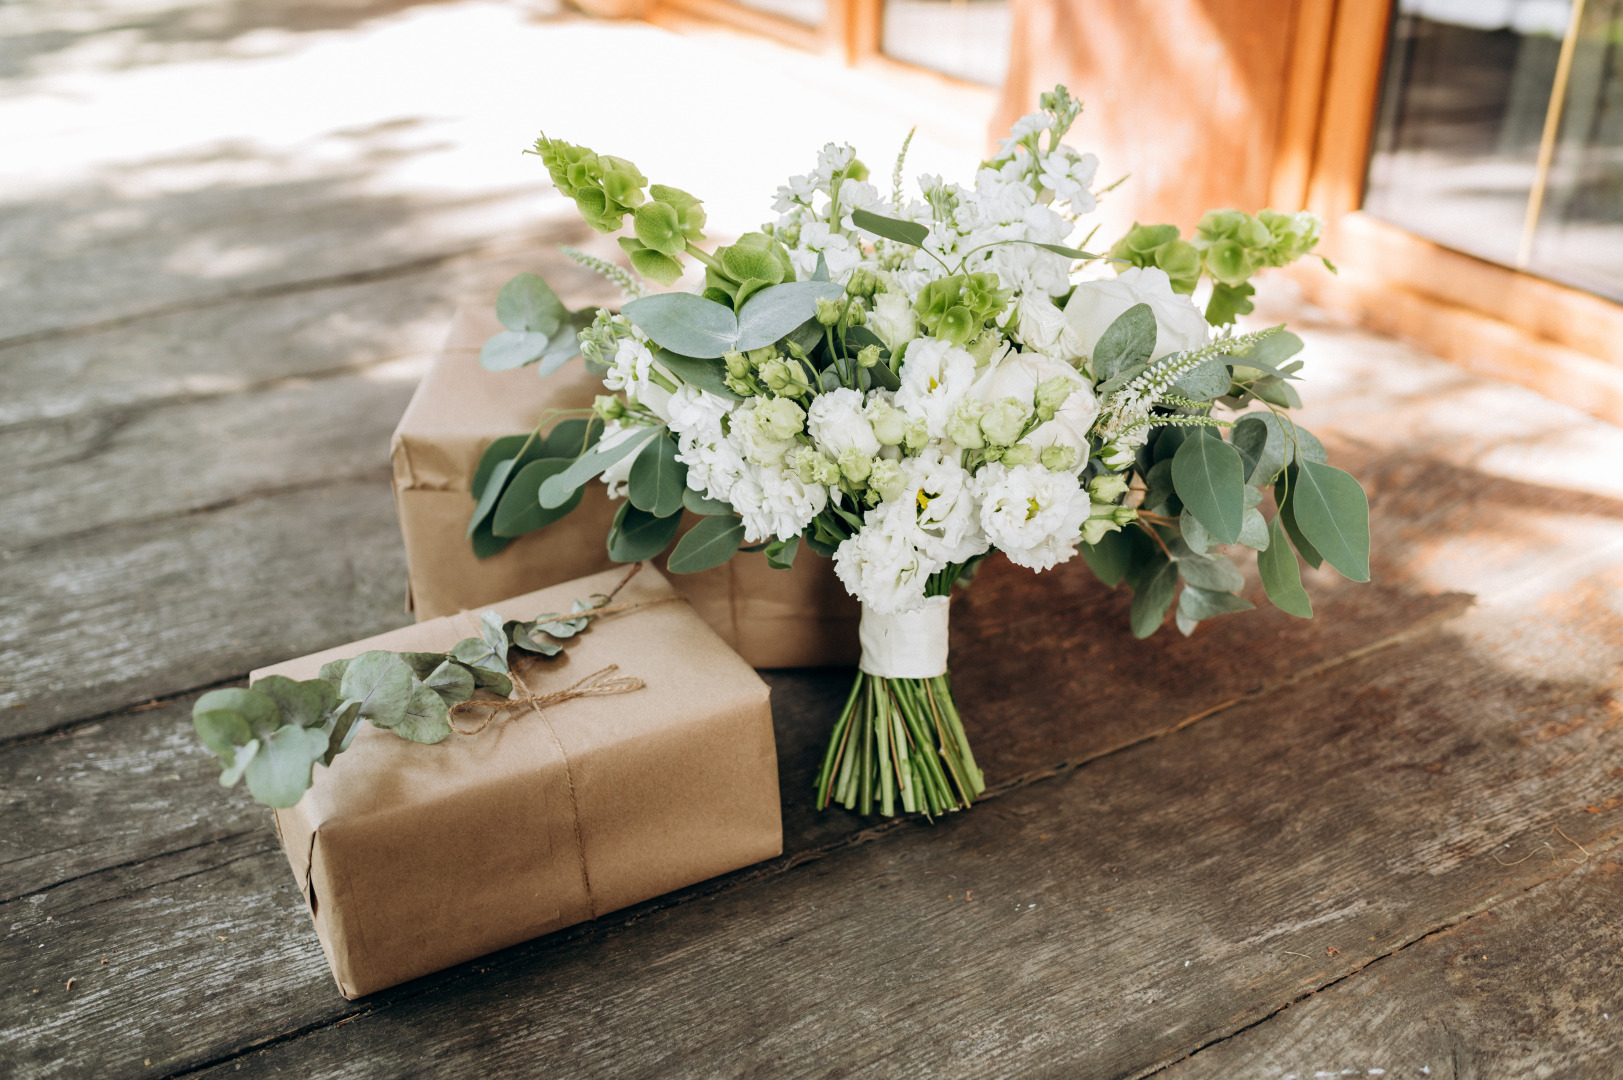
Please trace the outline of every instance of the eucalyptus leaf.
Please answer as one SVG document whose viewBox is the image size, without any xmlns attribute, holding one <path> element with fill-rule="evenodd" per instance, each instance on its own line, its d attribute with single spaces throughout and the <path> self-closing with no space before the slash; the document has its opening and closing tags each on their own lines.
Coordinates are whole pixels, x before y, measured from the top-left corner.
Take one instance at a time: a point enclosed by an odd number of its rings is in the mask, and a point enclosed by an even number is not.
<svg viewBox="0 0 1623 1080">
<path fill-rule="evenodd" d="M 1193 400 L 1200 401 L 1210 401 L 1226 393 L 1232 384 L 1229 369 L 1222 356 L 1213 356 L 1180 375 L 1173 385 L 1174 389 Z"/>
<path fill-rule="evenodd" d="M 491 522 L 487 520 L 478 526 L 470 539 L 470 548 L 477 559 L 483 560 L 501 552 L 511 543 L 511 538 L 496 537 L 493 532 Z"/>
<path fill-rule="evenodd" d="M 245 775 L 250 792 L 260 802 L 275 808 L 287 808 L 295 805 L 310 786 L 312 767 L 326 752 L 329 738 L 325 732 L 287 725 L 260 740 L 260 749 L 247 764 Z"/>
<path fill-rule="evenodd" d="M 1177 496 L 1218 543 L 1228 544 L 1237 542 L 1243 521 L 1245 483 L 1240 455 L 1235 449 L 1215 434 L 1202 430 L 1200 434 L 1186 439 L 1172 460 L 1172 477 Z"/>
<path fill-rule="evenodd" d="M 727 516 L 713 516 L 702 519 L 681 538 L 669 557 L 667 567 L 672 574 L 693 573 L 721 565 L 736 553 L 743 542 L 745 527 L 741 519 Z"/>
<path fill-rule="evenodd" d="M 580 354 L 580 345 L 578 331 L 574 326 L 566 325 L 554 334 L 539 357 L 537 368 L 538 376 L 545 377 L 553 374 L 559 370 L 569 361 Z"/>
<path fill-rule="evenodd" d="M 1097 544 L 1091 545 L 1083 543 L 1078 545 L 1078 551 L 1094 574 L 1103 584 L 1114 587 L 1121 583 L 1126 575 L 1131 559 L 1132 543 L 1126 531 L 1106 532 Z"/>
<path fill-rule="evenodd" d="M 1219 554 L 1209 555 L 1196 554 L 1180 536 L 1168 541 L 1168 547 L 1172 554 L 1179 574 L 1188 584 L 1217 592 L 1233 592 L 1244 587 L 1244 576 L 1227 557 Z"/>
<path fill-rule="evenodd" d="M 530 436 L 526 434 L 499 437 L 493 440 L 484 450 L 476 467 L 470 486 L 470 490 L 476 500 L 482 493 L 497 463 L 504 459 L 517 458 L 530 440 Z"/>
<path fill-rule="evenodd" d="M 897 390 L 901 388 L 901 380 L 896 371 L 883 359 L 872 368 L 862 369 L 870 378 L 874 386 L 882 389 Z"/>
<path fill-rule="evenodd" d="M 507 643 L 507 637 L 503 620 L 498 612 L 488 609 L 480 613 L 479 626 L 481 639 L 504 661 L 502 670 L 506 670 L 505 666 Z"/>
<path fill-rule="evenodd" d="M 1076 260 L 1090 261 L 1101 257 L 1087 251 L 1062 245 L 1043 242 L 1025 241 L 1015 241 L 1023 243 L 1029 243 L 1033 246 Z"/>
<path fill-rule="evenodd" d="M 1269 525 L 1269 543 L 1266 549 L 1260 552 L 1257 560 L 1259 575 L 1270 602 L 1287 613 L 1302 618 L 1311 618 L 1313 613 L 1310 598 L 1302 586 L 1300 572 L 1295 556 L 1285 539 L 1280 521 L 1277 516 Z"/>
<path fill-rule="evenodd" d="M 398 736 L 415 743 L 432 744 L 440 742 L 451 734 L 447 704 L 436 691 L 423 683 L 419 682 L 414 685 L 411 697 L 403 716 L 389 728 Z"/>
<path fill-rule="evenodd" d="M 329 766 L 339 753 L 349 748 L 360 728 L 359 702 L 345 702 L 332 714 L 328 736 L 328 745 L 321 759 L 322 763 Z"/>
<path fill-rule="evenodd" d="M 341 684 L 344 673 L 351 662 L 350 658 L 345 658 L 327 662 L 319 669 L 318 678 L 332 686 L 336 691 Z"/>
<path fill-rule="evenodd" d="M 231 709 L 194 709 L 193 718 L 194 728 L 200 740 L 206 748 L 229 763 L 239 748 L 253 740 L 253 733 L 247 720 L 239 713 Z"/>
<path fill-rule="evenodd" d="M 283 721 L 305 727 L 319 726 L 338 699 L 336 691 L 330 684 L 322 680 L 297 681 L 278 675 L 271 675 L 256 681 L 251 689 L 272 699 L 278 705 Z"/>
<path fill-rule="evenodd" d="M 1166 504 L 1173 494 L 1173 463 L 1170 458 L 1155 463 L 1145 475 L 1146 494 L 1141 505 L 1144 509 L 1155 512 Z"/>
<path fill-rule="evenodd" d="M 415 677 L 410 668 L 400 657 L 391 652 L 375 650 L 363 653 L 354 659 L 345 671 L 339 693 L 344 699 L 358 702 L 360 716 L 386 725 L 397 721 L 403 714 L 409 702 Z"/>
<path fill-rule="evenodd" d="M 1199 622 L 1220 615 L 1250 610 L 1255 606 L 1242 597 L 1226 592 L 1208 590 L 1187 584 L 1179 598 L 1176 616 L 1176 623 L 1180 631 L 1187 637 Z"/>
<path fill-rule="evenodd" d="M 1135 589 L 1130 611 L 1130 628 L 1135 638 L 1144 639 L 1154 634 L 1164 621 L 1175 592 L 1179 575 L 1175 564 L 1161 556 L 1158 562 L 1140 577 Z"/>
<path fill-rule="evenodd" d="M 539 503 L 545 509 L 555 509 L 568 501 L 578 489 L 622 459 L 640 448 L 650 439 L 664 430 L 663 426 L 652 426 L 636 430 L 606 448 L 602 441 L 573 462 L 568 468 L 547 478 L 539 487 Z"/>
<path fill-rule="evenodd" d="M 563 646 L 549 637 L 532 623 L 519 623 L 511 629 L 511 638 L 514 646 L 527 652 L 549 657 L 559 655 L 563 650 Z"/>
<path fill-rule="evenodd" d="M 633 506 L 661 518 L 679 513 L 683 506 L 683 493 L 686 489 L 687 466 L 676 459 L 680 449 L 668 431 L 647 444 L 632 464 L 628 479 L 628 498 Z"/>
<path fill-rule="evenodd" d="M 1323 462 L 1328 458 L 1322 443 L 1306 429 L 1272 412 L 1253 412 L 1238 421 L 1232 431 L 1233 444 L 1251 464 L 1245 481 L 1250 484 L 1264 484 L 1272 481 L 1295 454 L 1303 460 Z"/>
<path fill-rule="evenodd" d="M 436 693 L 447 706 L 458 704 L 469 700 L 475 691 L 476 683 L 472 673 L 462 666 L 450 660 L 444 660 L 422 680 L 423 684 Z"/>
<path fill-rule="evenodd" d="M 685 488 L 683 492 L 683 504 L 685 508 L 699 515 L 708 516 L 730 514 L 734 513 L 732 506 L 725 501 L 708 498 L 691 488 Z"/>
<path fill-rule="evenodd" d="M 1157 324 L 1152 310 L 1148 304 L 1140 303 L 1131 306 L 1113 321 L 1097 341 L 1091 358 L 1093 370 L 1097 377 L 1107 381 L 1127 369 L 1139 364 L 1147 364 L 1153 356 L 1157 338 Z M 1100 387 L 1100 393 L 1108 392 L 1107 387 Z"/>
<path fill-rule="evenodd" d="M 1249 507 L 1245 510 L 1238 544 L 1260 551 L 1269 547 L 1269 533 L 1268 522 L 1258 509 Z"/>
<path fill-rule="evenodd" d="M 658 345 L 677 354 L 704 359 L 719 358 L 735 346 L 739 336 L 739 322 L 732 310 L 725 305 L 689 293 L 674 292 L 653 295 L 629 301 L 622 308 L 622 314 Z"/>
<path fill-rule="evenodd" d="M 741 351 L 747 351 L 773 344 L 817 315 L 817 299 L 838 299 L 844 295 L 844 288 L 836 282 L 798 281 L 776 285 L 763 289 L 748 300 L 738 312 L 738 333 L 733 347 Z"/>
<path fill-rule="evenodd" d="M 1350 474 L 1325 464 L 1305 460 L 1300 465 L 1291 498 L 1294 519 L 1304 536 L 1334 568 L 1351 580 L 1364 583 L 1370 579 L 1369 564 L 1370 540 L 1368 502 L 1363 489 Z"/>
<path fill-rule="evenodd" d="M 570 458 L 555 457 L 532 461 L 515 475 L 498 502 L 491 524 L 492 531 L 496 537 L 512 538 L 537 530 L 564 517 L 578 506 L 584 490 L 578 487 L 569 499 L 558 507 L 544 508 L 539 503 L 539 487 L 546 479 L 567 469 L 573 463 Z"/>
<path fill-rule="evenodd" d="M 569 319 L 569 313 L 550 286 L 538 274 L 523 272 L 510 279 L 499 292 L 496 303 L 496 314 L 499 321 L 510 331 L 531 331 L 547 337 L 553 334 Z"/>
<path fill-rule="evenodd" d="M 1204 556 L 1215 542 L 1205 528 L 1186 506 L 1181 512 L 1179 522 L 1179 529 L 1183 540 L 1194 553 Z"/>
<path fill-rule="evenodd" d="M 394 655 L 399 656 L 419 679 L 424 679 L 441 664 L 445 661 L 447 654 L 430 652 L 398 652 Z"/>
<path fill-rule="evenodd" d="M 775 540 L 766 545 L 765 554 L 769 567 L 776 569 L 792 569 L 801 538 L 797 535 L 786 541 L 780 540 Z"/>
<path fill-rule="evenodd" d="M 1142 361 L 1128 366 L 1120 370 L 1116 374 L 1100 383 L 1096 389 L 1096 393 L 1101 397 L 1109 394 L 1125 385 L 1146 371 L 1150 366 L 1148 361 Z"/>
<path fill-rule="evenodd" d="M 1295 489 L 1298 481 L 1299 468 L 1293 465 L 1288 468 L 1285 475 L 1275 484 L 1275 500 L 1279 510 L 1277 518 L 1296 550 L 1309 565 L 1315 569 L 1322 565 L 1324 559 L 1301 531 L 1294 518 Z"/>
<path fill-rule="evenodd" d="M 851 214 L 853 226 L 877 236 L 914 247 L 922 247 L 929 236 L 929 228 L 923 224 L 884 216 L 862 209 L 854 209 Z"/>
<path fill-rule="evenodd" d="M 507 330 L 495 334 L 485 342 L 481 349 L 479 358 L 481 367 L 488 371 L 499 372 L 516 369 L 542 358 L 549 348 L 549 336 L 543 333 Z"/>
<path fill-rule="evenodd" d="M 742 400 L 741 396 L 726 384 L 726 368 L 719 359 L 703 359 L 681 355 L 660 348 L 654 354 L 656 361 L 668 371 L 686 383 L 729 400 Z"/>
<path fill-rule="evenodd" d="M 267 735 L 281 726 L 284 722 L 279 706 L 274 699 L 253 689 L 235 688 L 224 688 L 207 692 L 195 702 L 193 708 L 194 716 L 200 713 L 217 710 L 231 710 L 241 715 L 255 735 Z"/>
<path fill-rule="evenodd" d="M 220 775 L 219 782 L 222 787 L 230 787 L 236 784 L 256 755 L 261 745 L 259 739 L 250 739 L 247 743 L 235 749 L 234 753 L 228 760 L 227 766 Z"/>
<path fill-rule="evenodd" d="M 1188 438 L 1197 433 L 1197 429 L 1188 427 L 1168 426 L 1159 429 L 1155 432 L 1151 460 L 1158 463 L 1172 458 Z"/>
<path fill-rule="evenodd" d="M 592 447 L 601 437 L 604 427 L 602 419 L 596 416 L 589 418 L 571 418 L 560 421 L 549 430 L 544 442 L 544 451 L 537 458 L 558 458 L 575 459 Z"/>
<path fill-rule="evenodd" d="M 627 501 L 621 505 L 609 534 L 607 547 L 610 558 L 617 563 L 636 562 L 652 558 L 664 550 L 675 536 L 681 520 L 680 513 L 661 518 L 640 510 Z"/>
<path fill-rule="evenodd" d="M 516 464 L 516 459 L 506 459 L 497 463 L 490 476 L 470 518 L 465 535 L 470 539 L 491 513 L 505 489 L 509 478 L 513 472 Z"/>
</svg>

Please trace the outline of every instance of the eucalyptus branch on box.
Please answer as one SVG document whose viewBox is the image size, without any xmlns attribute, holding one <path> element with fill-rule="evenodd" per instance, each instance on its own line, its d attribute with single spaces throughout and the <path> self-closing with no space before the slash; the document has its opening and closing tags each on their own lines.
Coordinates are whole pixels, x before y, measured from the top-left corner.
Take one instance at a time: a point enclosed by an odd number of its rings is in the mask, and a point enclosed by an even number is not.
<svg viewBox="0 0 1623 1080">
<path fill-rule="evenodd" d="M 193 706 L 193 724 L 199 738 L 225 765 L 219 780 L 227 788 L 245 777 L 253 798 L 273 808 L 294 806 L 311 784 L 314 764 L 328 765 L 353 742 L 363 720 L 414 743 L 435 744 L 452 735 L 451 710 L 483 691 L 501 700 L 513 694 L 511 661 L 517 656 L 554 657 L 610 602 L 611 595 L 599 594 L 574 602 L 570 614 L 548 613 L 529 621 L 504 620 L 489 610 L 480 616 L 480 636 L 461 640 L 447 653 L 374 650 L 323 665 L 316 679 L 299 681 L 275 674 L 261 678 L 248 687 L 208 691 Z"/>
</svg>

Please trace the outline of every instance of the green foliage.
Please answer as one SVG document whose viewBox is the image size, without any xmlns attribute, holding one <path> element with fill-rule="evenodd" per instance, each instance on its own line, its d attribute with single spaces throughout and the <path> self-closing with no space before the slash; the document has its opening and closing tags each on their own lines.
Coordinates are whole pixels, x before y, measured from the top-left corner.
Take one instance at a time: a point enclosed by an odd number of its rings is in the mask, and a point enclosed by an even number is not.
<svg viewBox="0 0 1623 1080">
<path fill-rule="evenodd" d="M 786 541 L 780 540 L 774 540 L 768 543 L 765 549 L 766 558 L 769 566 L 774 569 L 790 569 L 794 562 L 799 546 L 800 538 L 796 536 Z"/>
<path fill-rule="evenodd" d="M 1239 453 L 1212 431 L 1196 430 L 1192 436 L 1184 440 L 1172 460 L 1172 479 L 1180 501 L 1219 543 L 1229 544 L 1237 542 L 1243 522 L 1244 510 L 1244 474 Z"/>
<path fill-rule="evenodd" d="M 608 554 L 613 561 L 625 563 L 642 561 L 655 557 L 667 547 L 674 538 L 679 526 L 681 515 L 679 511 L 666 517 L 659 517 L 637 508 L 628 500 L 621 504 L 609 533 L 607 543 Z"/>
<path fill-rule="evenodd" d="M 913 305 L 921 326 L 927 332 L 961 347 L 980 334 L 987 323 L 1002 314 L 1012 296 L 1012 290 L 1002 289 L 995 273 L 982 272 L 938 278 L 926 284 Z"/>
<path fill-rule="evenodd" d="M 831 282 L 806 281 L 774 285 L 760 289 L 736 313 L 724 303 L 687 293 L 664 293 L 629 301 L 622 313 L 660 347 L 680 356 L 704 360 L 720 359 L 729 351 L 748 351 L 778 342 L 817 315 L 817 299 L 833 300 L 844 296 L 843 287 Z"/>
<path fill-rule="evenodd" d="M 487 340 L 481 350 L 481 366 L 492 371 L 510 370 L 540 361 L 539 374 L 548 375 L 579 353 L 578 332 L 592 321 L 591 310 L 569 312 L 544 280 L 534 273 L 524 272 L 509 280 L 498 294 L 496 309 L 498 318 L 506 329 Z"/>
<path fill-rule="evenodd" d="M 1150 305 L 1141 303 L 1130 307 L 1114 320 L 1101 336 L 1094 349 L 1092 360 L 1093 372 L 1102 382 L 1097 390 L 1101 396 L 1121 386 L 1146 369 L 1153 354 L 1157 338 L 1157 323 Z"/>
<path fill-rule="evenodd" d="M 851 216 L 855 227 L 871 234 L 909 246 L 922 248 L 929 235 L 928 227 L 919 223 L 879 215 L 863 209 L 854 209 Z"/>
<path fill-rule="evenodd" d="M 1308 595 L 1302 586 L 1300 572 L 1295 556 L 1286 540 L 1280 516 L 1269 523 L 1269 544 L 1258 556 L 1258 571 L 1268 598 L 1275 606 L 1288 613 L 1303 618 L 1312 618 L 1312 607 Z"/>
<path fill-rule="evenodd" d="M 686 489 L 687 467 L 677 460 L 678 445 L 669 432 L 665 432 L 647 443 L 633 463 L 628 480 L 628 497 L 633 506 L 658 518 L 665 518 L 679 513 L 683 507 L 683 493 Z"/>
<path fill-rule="evenodd" d="M 547 613 L 527 622 L 504 621 L 488 610 L 480 618 L 480 636 L 459 641 L 448 653 L 371 651 L 323 665 L 316 679 L 299 681 L 276 675 L 266 676 L 247 688 L 225 688 L 204 693 L 193 705 L 193 725 L 200 742 L 222 762 L 221 784 L 228 787 L 245 778 L 252 796 L 266 806 L 292 807 L 310 786 L 314 764 L 328 765 L 351 744 L 362 720 L 414 743 L 433 744 L 451 736 L 450 710 L 484 689 L 504 698 L 513 692 L 508 667 L 511 648 L 536 656 L 555 656 L 563 650 L 561 642 L 583 631 L 610 597 L 601 595 L 575 601 L 570 615 Z"/>
<path fill-rule="evenodd" d="M 1109 257 L 1123 264 L 1139 267 L 1156 267 L 1167 273 L 1174 293 L 1192 294 L 1201 276 L 1201 257 L 1194 245 L 1180 238 L 1178 226 L 1167 224 L 1146 226 L 1135 222 L 1127 234 L 1109 250 Z"/>
<path fill-rule="evenodd" d="M 1293 517 L 1304 538 L 1336 569 L 1350 580 L 1364 582 L 1369 580 L 1370 533 L 1367 497 L 1355 478 L 1326 464 L 1305 460 L 1300 463 L 1291 497 Z"/>
<path fill-rule="evenodd" d="M 550 509 L 563 506 L 584 485 L 664 431 L 663 425 L 657 425 L 641 429 L 609 446 L 605 446 L 600 442 L 576 460 L 566 469 L 545 479 L 539 487 L 539 501 L 542 508 Z"/>
<path fill-rule="evenodd" d="M 693 573 L 720 565 L 732 557 L 743 543 L 745 528 L 741 519 L 732 515 L 705 517 L 684 534 L 671 553 L 667 566 L 671 573 Z"/>
</svg>

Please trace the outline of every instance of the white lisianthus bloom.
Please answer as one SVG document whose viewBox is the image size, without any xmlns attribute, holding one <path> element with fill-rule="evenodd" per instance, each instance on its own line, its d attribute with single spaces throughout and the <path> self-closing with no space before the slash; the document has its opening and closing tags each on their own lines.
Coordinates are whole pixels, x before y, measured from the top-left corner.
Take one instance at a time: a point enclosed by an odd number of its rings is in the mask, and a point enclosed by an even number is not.
<svg viewBox="0 0 1623 1080">
<path fill-rule="evenodd" d="M 970 396 L 984 403 L 1011 397 L 1031 408 L 1035 407 L 1038 386 L 1057 379 L 1072 386 L 1071 392 L 1060 407 L 1060 412 L 1070 409 L 1069 415 L 1079 420 L 1086 411 L 1096 415 L 1097 406 L 1086 379 L 1069 364 L 1039 352 L 1008 352 L 997 363 L 982 370 L 970 392 Z M 1084 436 L 1092 421 L 1090 413 L 1079 433 Z"/>
<path fill-rule="evenodd" d="M 897 501 L 885 503 L 866 512 L 863 528 L 839 545 L 834 556 L 836 574 L 850 593 L 877 614 L 894 614 L 921 609 L 928 578 L 942 565 L 921 552 L 914 542 L 915 532 L 904 504 Z"/>
<path fill-rule="evenodd" d="M 1209 338 L 1209 327 L 1203 315 L 1190 298 L 1173 292 L 1167 275 L 1161 268 L 1133 268 L 1123 271 L 1117 278 L 1081 282 L 1076 288 L 1065 308 L 1066 319 L 1085 355 L 1090 357 L 1100 338 L 1115 320 L 1130 307 L 1142 303 L 1149 305 L 1156 318 L 1158 336 L 1151 359 L 1204 346 Z"/>
<path fill-rule="evenodd" d="M 956 407 L 969 392 L 975 379 L 977 366 L 975 359 L 968 351 L 936 338 L 919 338 L 910 344 L 904 357 L 900 377 L 902 386 L 895 392 L 894 405 L 910 415 L 924 418 L 929 436 L 935 438 L 942 437 Z"/>
<path fill-rule="evenodd" d="M 617 499 L 625 497 L 630 471 L 640 451 L 634 451 L 617 461 L 601 474 L 602 481 L 607 485 L 610 499 Z M 611 421 L 606 424 L 596 448 L 610 449 L 649 430 L 643 425 L 623 425 L 618 421 Z"/>
<path fill-rule="evenodd" d="M 863 393 L 853 389 L 842 387 L 817 395 L 808 409 L 807 429 L 817 447 L 831 460 L 838 460 L 850 449 L 870 458 L 878 454 L 881 445 L 865 412 Z"/>
<path fill-rule="evenodd" d="M 873 299 L 874 310 L 867 316 L 867 325 L 893 354 L 919 335 L 917 318 L 910 301 L 905 294 L 898 292 L 876 293 Z"/>
<path fill-rule="evenodd" d="M 1073 476 L 1034 465 L 1007 467 L 997 462 L 982 468 L 974 479 L 980 498 L 979 522 L 989 540 L 1016 565 L 1042 572 L 1074 556 L 1084 523 L 1091 513 L 1091 499 Z"/>
<path fill-rule="evenodd" d="M 913 544 L 940 565 L 963 561 L 985 552 L 988 545 L 977 518 L 972 477 L 957 463 L 956 455 L 944 456 L 939 446 L 930 446 L 917 456 L 900 462 L 905 483 L 895 502 L 897 512 L 911 518 L 916 533 Z"/>
<path fill-rule="evenodd" d="M 1063 310 L 1055 305 L 1046 295 L 1026 295 L 1021 298 L 1016 308 L 1012 327 L 1024 348 L 1066 361 L 1072 361 L 1085 353 L 1078 336 L 1071 330 Z"/>
</svg>

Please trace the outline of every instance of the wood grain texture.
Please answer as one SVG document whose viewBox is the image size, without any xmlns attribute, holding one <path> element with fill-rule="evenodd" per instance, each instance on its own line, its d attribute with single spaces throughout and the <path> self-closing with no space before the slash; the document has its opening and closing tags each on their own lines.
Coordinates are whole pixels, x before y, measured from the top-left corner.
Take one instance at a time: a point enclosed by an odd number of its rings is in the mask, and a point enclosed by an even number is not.
<svg viewBox="0 0 1623 1080">
<path fill-rule="evenodd" d="M 229 1061 L 222 1072 L 293 1076 L 478 1075 L 540 1067 L 553 1074 L 796 1076 L 1037 1071 L 1081 1077 L 1135 1075 L 1265 1018 L 1297 997 L 1566 869 L 1544 859 L 1514 862 L 1561 828 L 1599 858 L 1623 836 L 1623 810 L 1583 811 L 1617 765 L 1615 738 L 1592 724 L 1543 742 L 1518 736 L 1531 714 L 1576 719 L 1565 688 L 1514 678 L 1476 660 L 1457 637 L 1441 631 L 1398 656 L 1369 659 L 1263 706 L 1235 709 L 1164 742 L 1138 747 L 931 826 L 910 826 L 779 877 L 629 918 L 615 926 L 519 947 L 417 993 L 409 986 L 355 1018 Z"/>
<path fill-rule="evenodd" d="M 1623 872 L 1615 852 L 1591 857 L 1557 837 L 1548 850 L 1538 850 L 1533 858 L 1579 868 L 1380 960 L 1280 1013 L 1265 1026 L 1237 1034 L 1158 1074 L 1168 1080 L 1203 1080 L 1244 1076 L 1374 1075 L 1482 1080 L 1493 1077 L 1561 1076 L 1613 1080 L 1623 1074 L 1618 1052 L 1623 1014 L 1616 991 L 1623 985 L 1623 963 L 1617 948 L 1616 915 L 1623 907 Z"/>
</svg>

